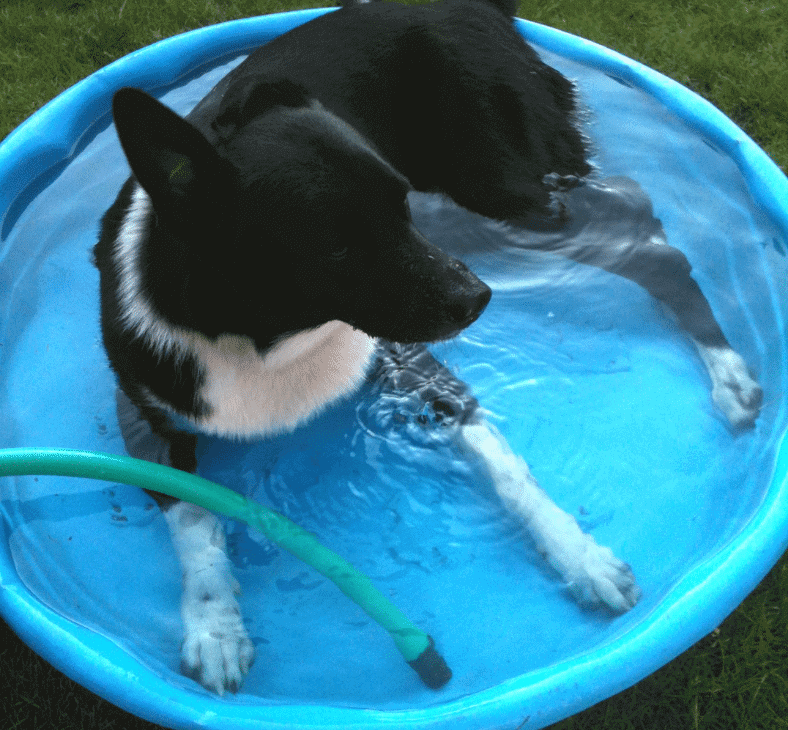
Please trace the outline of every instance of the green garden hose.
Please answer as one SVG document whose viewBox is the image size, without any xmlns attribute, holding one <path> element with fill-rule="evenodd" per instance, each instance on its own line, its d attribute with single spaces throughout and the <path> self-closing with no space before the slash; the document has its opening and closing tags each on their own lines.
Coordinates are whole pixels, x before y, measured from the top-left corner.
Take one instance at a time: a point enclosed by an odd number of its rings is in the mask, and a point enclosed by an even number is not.
<svg viewBox="0 0 788 730">
<path fill-rule="evenodd" d="M 169 467 L 128 457 L 94 452 L 44 448 L 13 448 L 0 451 L 0 476 L 27 475 L 52 475 L 87 478 L 123 483 L 162 493 L 245 522 L 334 582 L 341 591 L 360 606 L 367 614 L 388 631 L 402 655 L 429 688 L 438 689 L 451 679 L 451 671 L 435 648 L 433 639 L 417 627 L 372 584 L 370 579 L 345 560 L 319 543 L 314 535 L 301 528 L 286 517 L 231 490 L 195 475 Z"/>
</svg>

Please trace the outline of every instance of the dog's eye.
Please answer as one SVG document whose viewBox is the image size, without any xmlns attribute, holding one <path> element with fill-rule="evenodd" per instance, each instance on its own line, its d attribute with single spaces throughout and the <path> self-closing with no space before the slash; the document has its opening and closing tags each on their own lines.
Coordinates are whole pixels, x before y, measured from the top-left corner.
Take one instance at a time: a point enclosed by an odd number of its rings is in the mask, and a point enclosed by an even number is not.
<svg viewBox="0 0 788 730">
<path fill-rule="evenodd" d="M 337 261 L 343 261 L 347 256 L 348 250 L 347 246 L 342 248 L 331 252 L 330 256 L 331 256 L 332 260 Z"/>
</svg>

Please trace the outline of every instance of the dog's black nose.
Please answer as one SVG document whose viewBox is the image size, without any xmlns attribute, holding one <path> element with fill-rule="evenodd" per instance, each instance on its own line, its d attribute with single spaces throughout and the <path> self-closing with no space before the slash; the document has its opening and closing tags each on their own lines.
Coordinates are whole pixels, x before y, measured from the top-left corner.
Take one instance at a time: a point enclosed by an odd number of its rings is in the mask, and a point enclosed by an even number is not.
<svg viewBox="0 0 788 730">
<path fill-rule="evenodd" d="M 468 326 L 476 320 L 484 310 L 491 299 L 492 293 L 491 289 L 468 268 L 465 263 L 457 259 L 451 259 L 449 266 L 451 278 L 454 279 L 454 299 L 448 304 L 447 313 L 460 329 Z"/>
<path fill-rule="evenodd" d="M 460 329 L 466 327 L 473 323 L 482 313 L 490 301 L 492 294 L 492 290 L 482 281 L 477 279 L 471 291 L 465 292 L 449 305 L 449 315 Z"/>
</svg>

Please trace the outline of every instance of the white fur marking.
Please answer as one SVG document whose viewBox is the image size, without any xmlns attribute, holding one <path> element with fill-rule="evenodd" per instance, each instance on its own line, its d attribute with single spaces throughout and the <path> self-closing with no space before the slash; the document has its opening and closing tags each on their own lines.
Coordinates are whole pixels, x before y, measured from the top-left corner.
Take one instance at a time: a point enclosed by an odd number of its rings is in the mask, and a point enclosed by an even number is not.
<svg viewBox="0 0 788 730">
<path fill-rule="evenodd" d="M 141 240 L 146 232 L 152 212 L 152 205 L 149 197 L 142 187 L 137 185 L 132 195 L 132 201 L 121 225 L 113 252 L 113 256 L 120 283 L 119 292 L 124 325 L 147 339 L 159 354 L 170 351 L 178 340 L 189 335 L 187 331 L 181 330 L 169 323 L 155 311 L 143 290 L 141 270 L 139 261 Z"/>
<path fill-rule="evenodd" d="M 222 695 L 226 690 L 237 691 L 254 658 L 254 647 L 248 636 L 235 595 L 240 592 L 240 586 L 232 574 L 223 531 L 218 519 L 211 513 L 198 506 L 179 501 L 163 513 L 182 567 L 183 585 L 181 612 L 184 628 L 184 638 L 182 646 L 182 669 L 208 689 Z"/>
<path fill-rule="evenodd" d="M 291 431 L 334 401 L 354 391 L 361 382 L 375 350 L 375 340 L 342 322 L 331 321 L 316 329 L 287 337 L 262 358 L 247 338 L 229 335 L 220 337 L 215 343 L 204 340 L 193 350 L 205 369 L 206 381 L 200 395 L 213 411 L 208 418 L 193 420 L 194 425 L 209 433 L 227 436 L 264 436 Z"/>
<path fill-rule="evenodd" d="M 763 392 L 759 385 L 750 375 L 746 363 L 740 355 L 729 347 L 711 347 L 694 342 L 707 369 L 712 382 L 712 399 L 716 406 L 722 411 L 733 426 L 739 428 L 752 426 L 759 414 L 763 396 Z"/>
<path fill-rule="evenodd" d="M 513 453 L 502 435 L 487 421 L 461 426 L 461 440 L 485 465 L 505 506 L 522 518 L 534 539 L 538 550 L 550 565 L 559 573 L 578 602 L 593 605 L 601 602 L 618 612 L 625 612 L 635 605 L 641 593 L 630 568 L 615 556 L 609 548 L 598 545 L 592 536 L 582 532 L 575 519 L 559 508 L 539 486 L 522 458 Z"/>
</svg>

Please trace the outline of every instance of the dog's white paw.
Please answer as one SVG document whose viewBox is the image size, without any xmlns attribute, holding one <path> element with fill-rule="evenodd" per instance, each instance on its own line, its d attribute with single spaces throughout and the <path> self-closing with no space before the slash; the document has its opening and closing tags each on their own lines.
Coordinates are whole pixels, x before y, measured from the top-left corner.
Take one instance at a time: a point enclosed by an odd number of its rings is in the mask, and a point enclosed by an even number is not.
<svg viewBox="0 0 788 730">
<path fill-rule="evenodd" d="M 181 671 L 210 690 L 222 695 L 226 691 L 237 692 L 254 659 L 254 647 L 248 636 L 235 595 L 240 592 L 240 585 L 232 574 L 232 566 L 227 556 L 224 532 L 216 516 L 201 507 L 183 502 L 177 502 L 164 513 L 182 568 L 183 586 L 181 613 L 184 629 L 184 637 L 181 654 Z"/>
<path fill-rule="evenodd" d="M 584 607 L 606 606 L 617 613 L 623 613 L 633 608 L 642 594 L 630 566 L 616 557 L 610 548 L 599 545 L 591 535 L 583 532 L 575 519 L 552 503 L 545 502 L 538 511 L 533 513 L 529 526 L 537 544 L 537 548 L 548 564 L 560 574 L 572 596 Z"/>
<path fill-rule="evenodd" d="M 240 608 L 233 594 L 239 592 L 239 584 L 234 580 L 211 586 L 195 576 L 195 584 L 187 587 L 183 597 L 182 614 L 184 625 L 184 638 L 181 655 L 181 672 L 222 696 L 225 691 L 237 692 L 254 659 L 254 648 L 242 620 Z"/>
<path fill-rule="evenodd" d="M 714 403 L 725 415 L 734 428 L 747 428 L 753 426 L 759 414 L 763 398 L 763 391 L 757 382 L 752 378 L 745 362 L 741 356 L 729 347 L 711 347 L 695 343 L 712 380 L 712 398 Z"/>
<path fill-rule="evenodd" d="M 559 570 L 567 584 L 567 588 L 578 603 L 584 606 L 593 607 L 603 605 L 618 613 L 624 613 L 635 606 L 641 595 L 641 591 L 629 566 L 615 556 L 610 548 L 598 545 L 591 535 L 583 534 L 583 544 L 578 546 L 578 553 L 569 559 L 564 555 Z"/>
</svg>

